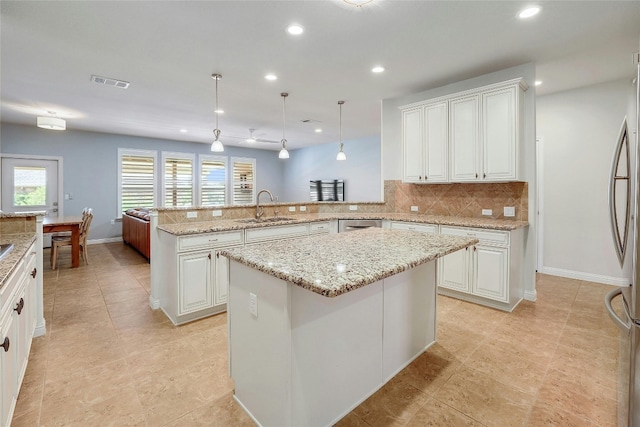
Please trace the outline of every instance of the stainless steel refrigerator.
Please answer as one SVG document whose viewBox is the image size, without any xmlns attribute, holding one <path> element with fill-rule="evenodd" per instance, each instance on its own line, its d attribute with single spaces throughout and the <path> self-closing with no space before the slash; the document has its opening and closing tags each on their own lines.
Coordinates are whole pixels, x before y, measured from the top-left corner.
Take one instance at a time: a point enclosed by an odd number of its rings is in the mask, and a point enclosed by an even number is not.
<svg viewBox="0 0 640 427">
<path fill-rule="evenodd" d="M 609 204 L 611 212 L 611 224 L 616 250 L 622 268 L 626 260 L 632 263 L 630 285 L 612 290 L 605 298 L 605 305 L 611 318 L 621 330 L 621 343 L 619 361 L 618 400 L 618 426 L 640 427 L 640 245 L 640 223 L 639 219 L 640 183 L 640 156 L 638 136 L 640 124 L 640 52 L 633 56 L 636 69 L 635 88 L 635 111 L 628 123 L 625 117 L 620 131 L 612 168 L 609 192 Z M 621 308 L 614 310 L 612 301 L 621 296 Z M 628 234 L 632 234 L 633 244 L 628 248 Z M 632 160 L 630 146 L 633 146 L 634 155 Z M 627 248 L 631 251 L 627 257 Z M 630 143 L 635 140 L 635 144 Z"/>
</svg>

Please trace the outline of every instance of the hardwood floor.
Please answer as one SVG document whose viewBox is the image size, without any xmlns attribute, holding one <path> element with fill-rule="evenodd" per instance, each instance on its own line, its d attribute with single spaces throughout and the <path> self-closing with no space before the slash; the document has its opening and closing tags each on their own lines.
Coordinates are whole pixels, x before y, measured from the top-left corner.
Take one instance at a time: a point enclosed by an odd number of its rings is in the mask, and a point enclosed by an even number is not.
<svg viewBox="0 0 640 427">
<path fill-rule="evenodd" d="M 232 398 L 233 384 L 228 375 L 226 314 L 219 315 L 178 327 L 173 326 L 160 310 L 149 309 L 150 267 L 144 258 L 124 244 L 89 245 L 89 264 L 71 270 L 69 256 L 61 254 L 59 270 L 44 272 L 44 301 L 47 335 L 34 339 L 27 371 L 14 415 L 12 426 L 198 426 L 250 426 L 254 424 Z M 603 298 L 610 286 L 540 274 L 537 279 L 538 302 L 523 302 L 510 314 L 441 296 L 438 300 L 438 342 L 386 385 L 339 422 L 340 426 L 615 426 L 619 333 L 605 312 Z"/>
</svg>

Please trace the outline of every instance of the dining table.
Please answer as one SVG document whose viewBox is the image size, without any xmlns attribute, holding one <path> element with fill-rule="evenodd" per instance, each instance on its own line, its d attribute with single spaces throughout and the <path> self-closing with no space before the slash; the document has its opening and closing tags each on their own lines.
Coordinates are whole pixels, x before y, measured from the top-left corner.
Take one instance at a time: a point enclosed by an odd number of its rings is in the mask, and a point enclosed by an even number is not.
<svg viewBox="0 0 640 427">
<path fill-rule="evenodd" d="M 71 236 L 72 268 L 76 268 L 79 267 L 80 261 L 80 229 L 83 221 L 82 216 L 59 216 L 57 217 L 45 217 L 43 220 L 43 233 L 71 232 Z"/>
</svg>

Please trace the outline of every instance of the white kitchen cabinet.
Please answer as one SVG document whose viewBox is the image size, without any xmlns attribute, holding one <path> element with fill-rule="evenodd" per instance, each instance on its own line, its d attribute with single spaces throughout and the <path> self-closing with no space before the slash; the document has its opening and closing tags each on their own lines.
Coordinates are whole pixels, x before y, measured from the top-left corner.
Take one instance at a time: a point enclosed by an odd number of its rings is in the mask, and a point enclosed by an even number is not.
<svg viewBox="0 0 640 427">
<path fill-rule="evenodd" d="M 447 102 L 439 102 L 421 107 L 408 110 L 402 112 L 402 130 L 404 169 L 404 182 L 423 183 L 431 183 L 448 182 L 448 111 Z"/>
<path fill-rule="evenodd" d="M 490 91 L 482 94 L 482 146 L 483 156 L 482 179 L 489 181 L 514 180 L 518 179 L 519 139 L 518 131 L 520 120 L 521 108 L 516 108 L 519 104 L 519 94 L 515 85 L 504 89 Z"/>
<path fill-rule="evenodd" d="M 450 139 L 451 161 L 451 182 L 477 181 L 479 177 L 480 144 L 479 143 L 479 95 L 473 95 L 456 99 L 450 100 Z"/>
<path fill-rule="evenodd" d="M 244 230 L 235 230 L 230 231 L 178 236 L 166 233 L 159 233 L 159 238 L 161 242 L 157 257 L 163 264 L 165 268 L 161 282 L 160 307 L 173 323 L 177 325 L 218 313 L 226 310 L 226 298 L 228 283 L 226 276 L 226 265 L 218 255 L 219 250 L 243 245 L 244 241 Z"/>
<path fill-rule="evenodd" d="M 439 293 L 500 309 L 510 311 L 521 301 L 523 293 L 522 282 L 521 255 L 523 230 L 519 229 L 511 231 L 504 231 L 445 226 L 441 226 L 440 233 L 447 235 L 453 235 L 479 238 L 479 243 L 464 250 L 455 252 L 444 257 L 439 260 L 439 274 L 438 279 Z"/>
<path fill-rule="evenodd" d="M 276 226 L 269 226 L 260 228 L 248 229 L 245 232 L 245 243 L 248 244 L 259 243 L 276 240 L 304 237 L 309 236 L 309 224 L 304 223 L 299 224 Z"/>
<path fill-rule="evenodd" d="M 179 307 L 177 315 L 180 316 L 214 307 L 214 285 L 212 281 L 212 272 L 213 266 L 211 250 L 186 253 L 178 255 L 179 261 L 179 278 L 178 282 L 179 302 Z"/>
<path fill-rule="evenodd" d="M 403 181 L 413 183 L 468 182 L 489 182 L 516 181 L 520 179 L 521 147 L 523 136 L 522 121 L 523 123 L 524 93 L 528 87 L 521 78 L 503 82 L 400 107 L 402 117 Z"/>
<path fill-rule="evenodd" d="M 10 424 L 26 369 L 36 322 L 36 279 L 37 275 L 36 264 L 36 253 L 35 245 L 31 245 L 26 254 L 18 263 L 11 275 L 0 290 L 0 379 L 2 395 L 0 397 L 0 425 L 6 426 Z"/>
<path fill-rule="evenodd" d="M 395 221 L 391 221 L 390 226 L 391 229 L 398 229 L 405 230 L 418 231 L 427 233 L 432 234 L 438 234 L 438 225 L 434 224 L 430 224 L 410 222 Z"/>
</svg>

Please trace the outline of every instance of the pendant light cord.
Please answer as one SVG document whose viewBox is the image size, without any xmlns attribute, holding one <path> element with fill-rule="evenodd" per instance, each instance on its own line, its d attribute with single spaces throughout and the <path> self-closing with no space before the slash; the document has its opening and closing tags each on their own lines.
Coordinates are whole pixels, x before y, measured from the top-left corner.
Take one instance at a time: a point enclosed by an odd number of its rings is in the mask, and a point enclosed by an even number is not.
<svg viewBox="0 0 640 427">
<path fill-rule="evenodd" d="M 286 120 L 286 106 L 285 108 L 286 102 L 286 98 L 288 95 L 288 93 L 281 93 L 281 95 L 283 99 L 283 138 L 281 142 L 283 148 L 286 148 Z"/>
<path fill-rule="evenodd" d="M 215 79 L 215 84 L 216 94 L 215 92 L 216 100 L 215 112 L 216 124 L 216 129 L 218 129 L 218 117 L 219 115 L 218 110 L 219 112 L 218 103 L 218 82 L 219 78 L 216 74 Z"/>
</svg>

